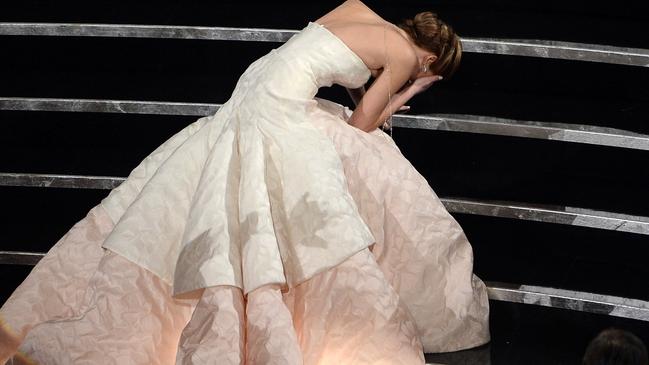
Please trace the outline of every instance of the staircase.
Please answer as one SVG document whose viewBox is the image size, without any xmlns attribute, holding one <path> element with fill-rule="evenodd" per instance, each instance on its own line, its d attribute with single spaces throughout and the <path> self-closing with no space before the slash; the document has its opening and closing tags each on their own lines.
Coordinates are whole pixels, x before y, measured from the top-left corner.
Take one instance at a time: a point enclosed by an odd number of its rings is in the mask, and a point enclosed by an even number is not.
<svg viewBox="0 0 649 365">
<path fill-rule="evenodd" d="M 412 113 L 394 116 L 394 139 L 408 159 L 425 176 L 472 241 L 475 257 L 475 272 L 488 284 L 492 310 L 492 343 L 478 348 L 455 353 L 426 355 L 429 363 L 460 364 L 576 363 L 589 339 L 609 325 L 631 330 L 649 344 L 649 265 L 649 127 L 646 122 L 649 110 L 649 41 L 644 48 L 548 40 L 464 37 L 465 59 L 456 80 L 413 102 Z M 4 202 L 3 230 L 8 233 L 0 244 L 0 271 L 5 279 L 0 299 L 4 300 L 57 239 L 113 188 L 119 185 L 132 166 L 169 136 L 198 117 L 214 113 L 221 105 L 196 101 L 157 101 L 184 90 L 167 91 L 159 86 L 191 85 L 184 91 L 224 100 L 246 64 L 292 36 L 297 30 L 263 28 L 107 23 L 1 22 L 0 42 L 5 50 L 0 68 L 8 81 L 0 90 L 0 116 L 4 130 L 1 140 L 4 159 L 0 164 L 0 201 Z M 110 137 L 126 128 L 133 132 L 116 147 Z M 340 90 L 325 90 L 323 96 L 348 104 Z M 594 91 L 594 79 L 611 85 Z M 193 67 L 203 70 L 201 80 L 191 73 Z M 488 105 L 500 104 L 502 112 L 491 112 Z M 530 106 L 557 108 L 553 111 L 533 110 Z M 105 96 L 95 99 L 78 98 L 88 95 Z M 119 70 L 120 80 L 109 80 Z M 584 120 L 595 114 L 602 119 Z M 125 152 L 115 157 L 115 148 Z"/>
</svg>

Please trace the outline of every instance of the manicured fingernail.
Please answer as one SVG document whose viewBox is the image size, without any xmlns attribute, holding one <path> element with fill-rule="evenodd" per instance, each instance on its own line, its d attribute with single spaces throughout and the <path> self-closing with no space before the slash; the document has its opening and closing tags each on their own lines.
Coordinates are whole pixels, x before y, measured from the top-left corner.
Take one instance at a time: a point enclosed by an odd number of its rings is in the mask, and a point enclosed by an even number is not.
<svg viewBox="0 0 649 365">
<path fill-rule="evenodd" d="M 443 76 L 439 76 L 438 79 L 438 80 L 442 80 L 443 78 Z"/>
</svg>

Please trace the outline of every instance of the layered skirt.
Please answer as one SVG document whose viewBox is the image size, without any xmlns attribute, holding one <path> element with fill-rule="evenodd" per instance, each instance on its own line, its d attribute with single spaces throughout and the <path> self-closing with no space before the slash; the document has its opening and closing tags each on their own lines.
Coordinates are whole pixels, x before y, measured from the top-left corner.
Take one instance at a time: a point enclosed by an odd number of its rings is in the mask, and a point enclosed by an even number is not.
<svg viewBox="0 0 649 365">
<path fill-rule="evenodd" d="M 339 232 L 319 233 L 327 214 L 315 215 L 310 208 L 292 219 L 324 242 L 309 240 L 310 260 L 291 259 L 291 215 L 281 225 L 274 219 L 284 214 L 281 200 L 268 199 L 273 232 L 280 248 L 268 254 L 268 265 L 261 249 L 248 263 L 242 247 L 206 248 L 183 256 L 184 245 L 171 254 L 163 242 L 157 250 L 153 237 L 165 242 L 165 226 L 152 233 L 148 227 L 118 235 L 115 228 L 126 221 L 127 208 L 159 209 L 143 203 L 144 183 L 138 185 L 138 169 L 106 199 L 94 207 L 59 240 L 0 309 L 0 363 L 87 364 L 424 364 L 423 352 L 456 351 L 489 342 L 488 303 L 485 284 L 472 273 L 473 257 L 470 243 L 456 220 L 450 215 L 428 183 L 407 160 L 390 137 L 381 130 L 366 133 L 345 123 L 351 111 L 336 103 L 316 98 L 317 108 L 309 122 L 337 153 L 344 176 L 344 183 L 360 219 L 370 234 L 349 231 L 343 223 Z M 203 118 L 171 138 L 181 146 L 200 128 L 217 120 Z M 128 245 L 106 245 L 108 239 L 133 244 L 143 236 L 153 242 L 154 249 L 128 251 Z M 206 243 L 215 233 L 207 228 L 189 236 L 186 228 L 183 240 Z M 166 277 L 149 258 L 172 257 L 174 264 Z M 208 210 L 220 207 L 215 196 L 195 190 L 189 195 L 201 198 Z M 240 225 L 227 228 L 231 237 L 255 237 Z M 237 270 L 208 259 L 219 254 L 231 262 L 242 261 Z M 192 203 L 182 215 L 200 220 L 204 211 Z M 169 159 L 149 159 L 148 169 L 159 170 Z M 348 244 L 355 234 L 367 241 L 356 247 Z M 237 183 L 239 198 L 243 190 L 259 188 Z M 173 204 L 163 196 L 156 201 L 157 205 Z M 223 188 L 220 195 L 233 193 Z"/>
</svg>

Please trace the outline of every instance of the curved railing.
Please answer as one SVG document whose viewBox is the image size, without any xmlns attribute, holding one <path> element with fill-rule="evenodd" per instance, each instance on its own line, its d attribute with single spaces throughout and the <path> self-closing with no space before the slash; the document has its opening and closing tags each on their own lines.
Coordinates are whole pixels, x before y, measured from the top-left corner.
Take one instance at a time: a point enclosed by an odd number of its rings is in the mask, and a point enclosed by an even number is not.
<svg viewBox="0 0 649 365">
<path fill-rule="evenodd" d="M 152 38 L 242 41 L 269 42 L 284 42 L 299 31 L 293 30 L 252 28 L 152 25 L 114 24 L 43 23 L 11 22 L 0 22 L 0 35 L 45 36 L 121 37 Z M 601 45 L 542 40 L 522 40 L 479 38 L 463 38 L 462 43 L 464 52 L 523 56 L 609 63 L 645 67 L 649 67 L 649 50 Z"/>
<path fill-rule="evenodd" d="M 484 116 L 435 114 L 431 115 L 396 115 L 393 124 L 398 127 L 510 136 L 590 144 L 649 151 L 649 136 L 623 130 L 585 125 L 511 120 Z M 162 38 L 268 42 L 284 42 L 298 31 L 293 30 L 246 28 L 109 24 L 37 23 L 0 23 L 0 35 L 21 36 L 65 36 Z M 544 222 L 649 235 L 649 217 L 636 216 L 571 207 L 530 205 L 522 202 L 489 201 L 446 197 L 440 199 L 450 212 Z M 539 40 L 518 40 L 463 38 L 464 52 L 507 55 L 594 62 L 643 67 L 649 67 L 649 50 L 599 45 Z M 649 321 L 649 302 L 634 299 L 553 288 L 487 282 L 490 299 L 495 300 L 546 306 Z M 202 116 L 216 112 L 221 105 L 159 101 L 60 99 L 13 97 L 0 97 L 0 110 L 88 112 L 183 115 Z M 124 177 L 40 174 L 2 172 L 0 176 L 0 185 L 8 186 L 99 189 L 113 189 L 124 181 Z M 35 265 L 45 254 L 34 252 L 0 251 L 0 264 Z"/>
<path fill-rule="evenodd" d="M 393 122 L 394 127 L 486 134 L 541 139 L 645 150 L 649 150 L 649 135 L 611 128 L 576 124 L 530 121 L 522 121 L 491 117 L 470 115 L 435 114 L 433 115 L 394 115 Z M 183 115 L 200 116 L 215 113 L 221 105 L 217 104 L 152 101 L 71 99 L 37 98 L 0 97 L 0 110 L 45 111 L 90 112 L 171 115 Z"/>
</svg>

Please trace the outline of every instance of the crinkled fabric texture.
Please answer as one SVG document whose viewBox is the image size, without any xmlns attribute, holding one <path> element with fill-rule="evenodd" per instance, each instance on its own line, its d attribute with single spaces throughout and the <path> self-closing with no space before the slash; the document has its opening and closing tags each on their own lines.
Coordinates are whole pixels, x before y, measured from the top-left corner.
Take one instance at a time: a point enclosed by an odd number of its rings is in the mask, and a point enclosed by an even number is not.
<svg viewBox="0 0 649 365">
<path fill-rule="evenodd" d="M 365 133 L 344 123 L 351 111 L 335 103 L 318 99 L 320 115 L 313 123 L 333 144 L 340 155 L 350 192 L 377 241 L 370 249 L 363 249 L 337 265 L 293 287 L 271 284 L 262 286 L 245 295 L 240 287 L 224 285 L 210 287 L 173 297 L 170 285 L 154 274 L 120 255 L 102 248 L 102 243 L 114 228 L 114 223 L 103 206 L 98 204 L 52 248 L 0 310 L 0 362 L 10 358 L 13 363 L 72 364 L 370 364 L 422 364 L 424 352 L 452 351 L 479 345 L 488 341 L 488 303 L 483 283 L 472 274 L 471 248 L 461 229 L 425 181 L 403 157 L 390 137 L 381 131 Z"/>
<path fill-rule="evenodd" d="M 390 136 L 378 129 L 368 133 L 346 125 L 344 121 L 348 119 L 352 111 L 338 104 L 320 99 L 319 104 L 321 113 L 313 120 L 316 127 L 331 139 L 342 161 L 349 188 L 364 220 L 370 228 L 376 240 L 372 250 L 378 264 L 385 274 L 388 281 L 397 291 L 416 321 L 425 352 L 442 352 L 453 351 L 486 343 L 489 337 L 488 319 L 489 311 L 486 286 L 473 272 L 473 255 L 471 245 L 459 224 L 445 208 L 443 204 L 424 178 L 402 154 Z"/>
<path fill-rule="evenodd" d="M 314 97 L 320 87 L 335 83 L 352 87 L 364 85 L 371 73 L 360 59 L 335 36 L 316 23 L 311 24 L 276 49 L 252 63 L 241 76 L 229 100 L 213 115 L 198 120 L 173 136 L 148 156 L 102 203 L 116 225 L 102 245 L 154 273 L 172 286 L 175 295 L 210 286 L 229 285 L 241 288 L 245 294 L 261 286 L 272 284 L 293 286 L 336 265 L 375 242 L 371 232 L 361 217 L 348 189 L 340 159 L 332 143 L 309 122 L 317 117 L 319 107 Z"/>
<path fill-rule="evenodd" d="M 370 74 L 363 62 L 335 36 L 320 25 L 312 23 L 283 46 L 252 64 L 239 81 L 231 99 L 215 115 L 198 119 L 162 144 L 137 166 L 126 179 L 59 240 L 0 310 L 0 362 L 56 364 L 423 364 L 423 352 L 454 351 L 488 342 L 488 303 L 484 284 L 472 274 L 472 251 L 466 236 L 422 176 L 405 159 L 392 139 L 379 129 L 367 134 L 345 123 L 351 111 L 334 102 L 313 98 L 318 87 L 335 82 L 350 87 L 362 85 Z"/>
<path fill-rule="evenodd" d="M 0 362 L 51 364 L 279 364 L 423 364 L 423 354 L 415 323 L 396 292 L 388 283 L 369 250 L 365 249 L 336 266 L 285 292 L 275 285 L 262 286 L 245 296 L 240 288 L 229 286 L 210 287 L 176 299 L 171 295 L 170 286 L 148 271 L 116 254 L 101 248 L 101 241 L 111 229 L 111 220 L 99 204 L 67 233 L 36 267 L 0 310 L 3 326 L 0 335 L 9 340 L 0 343 Z"/>
</svg>

